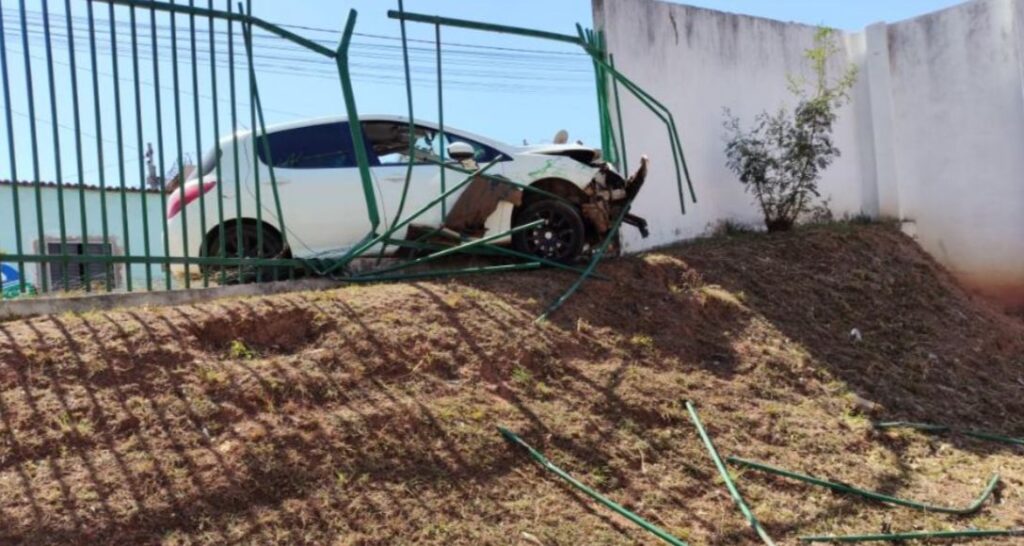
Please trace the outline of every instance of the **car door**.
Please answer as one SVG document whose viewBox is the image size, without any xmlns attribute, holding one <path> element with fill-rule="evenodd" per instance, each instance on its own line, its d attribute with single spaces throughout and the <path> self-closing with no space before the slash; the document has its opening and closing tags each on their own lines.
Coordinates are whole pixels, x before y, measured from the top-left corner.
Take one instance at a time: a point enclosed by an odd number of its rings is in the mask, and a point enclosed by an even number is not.
<svg viewBox="0 0 1024 546">
<path fill-rule="evenodd" d="M 256 146 L 261 167 L 260 184 L 263 218 L 277 218 L 273 196 L 269 164 L 273 167 L 289 242 L 295 255 L 299 256 L 340 254 L 363 239 L 371 229 L 362 183 L 356 161 L 348 122 L 327 122 L 314 125 L 284 129 L 268 133 L 265 145 L 262 137 L 257 139 Z"/>
<path fill-rule="evenodd" d="M 411 176 L 400 220 L 407 218 L 439 197 L 442 192 L 441 168 L 438 164 L 445 142 L 439 138 L 436 130 L 428 127 L 417 125 L 415 129 L 415 143 L 410 175 L 409 138 L 409 127 L 406 121 L 364 121 L 363 126 L 371 156 L 371 170 L 378 186 L 381 197 L 381 215 L 388 227 L 393 223 L 400 206 L 407 176 Z M 442 208 L 439 204 L 429 208 L 414 220 L 412 224 L 436 227 L 443 222 Z M 451 168 L 445 168 L 445 181 L 448 188 L 462 180 L 466 175 Z M 445 200 L 449 206 L 458 196 L 457 192 Z M 404 229 L 395 235 L 400 238 L 405 236 Z"/>
</svg>

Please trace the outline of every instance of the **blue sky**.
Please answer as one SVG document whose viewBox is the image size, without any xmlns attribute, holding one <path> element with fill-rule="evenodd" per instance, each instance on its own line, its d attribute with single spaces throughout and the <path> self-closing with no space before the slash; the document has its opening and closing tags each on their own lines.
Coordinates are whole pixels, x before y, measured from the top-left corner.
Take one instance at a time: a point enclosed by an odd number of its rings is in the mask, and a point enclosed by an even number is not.
<svg viewBox="0 0 1024 546">
<path fill-rule="evenodd" d="M 445 123 L 514 144 L 548 142 L 559 129 L 568 129 L 572 139 L 598 144 L 592 65 L 579 50 L 567 44 L 458 29 L 443 28 Z M 92 101 L 85 0 L 71 0 L 84 151 L 82 174 L 76 166 L 69 58 L 63 0 L 50 0 L 58 127 L 64 180 L 96 183 L 101 167 L 97 152 L 102 150 L 108 185 L 123 160 L 129 185 L 137 184 L 142 151 L 137 144 L 130 54 L 126 56 L 130 31 L 125 10 L 117 8 L 121 104 L 124 116 L 123 159 L 118 155 L 114 109 L 111 47 L 106 4 L 95 3 L 102 112 L 97 126 Z M 397 0 L 253 0 L 254 15 L 292 28 L 295 32 L 331 45 L 337 42 L 349 8 L 360 12 L 352 52 L 358 109 L 365 113 L 407 113 L 398 25 L 385 11 L 397 7 Z M 254 47 L 262 102 L 268 125 L 308 117 L 344 114 L 340 87 L 331 61 L 272 37 L 256 34 Z M 874 22 L 900 20 L 955 4 L 953 0 L 694 0 L 690 4 L 727 11 L 855 30 Z M 591 26 L 590 0 L 405 0 L 405 10 L 514 25 L 572 34 L 576 22 Z M 56 177 L 50 103 L 41 17 L 41 0 L 26 0 L 28 18 L 41 179 L 51 180 Z M 28 109 L 21 37 L 18 31 L 17 0 L 2 0 L 14 114 L 19 179 L 32 179 Z M 410 23 L 407 29 L 411 44 L 416 117 L 437 120 L 437 103 L 432 26 Z M 188 18 L 178 18 L 180 88 L 183 157 L 199 156 L 193 125 L 195 99 L 188 60 Z M 140 34 L 143 121 L 142 142 L 157 144 L 153 74 L 147 17 L 136 26 Z M 168 43 L 161 45 L 160 85 L 164 133 L 165 171 L 175 162 L 177 148 L 173 131 L 173 102 Z M 200 21 L 199 109 L 203 124 L 202 148 L 208 148 L 213 139 L 210 67 L 203 60 L 208 42 L 205 23 Z M 219 134 L 228 133 L 227 68 L 218 69 L 220 106 Z M 246 74 L 238 66 L 240 125 L 249 126 Z M 10 178 L 6 130 L 0 124 L 0 178 Z M 159 15 L 157 36 L 167 38 L 169 19 Z M 217 53 L 221 62 L 226 58 L 224 31 L 220 31 Z M 227 0 L 215 0 L 222 10 Z M 204 7 L 208 0 L 194 0 Z"/>
</svg>

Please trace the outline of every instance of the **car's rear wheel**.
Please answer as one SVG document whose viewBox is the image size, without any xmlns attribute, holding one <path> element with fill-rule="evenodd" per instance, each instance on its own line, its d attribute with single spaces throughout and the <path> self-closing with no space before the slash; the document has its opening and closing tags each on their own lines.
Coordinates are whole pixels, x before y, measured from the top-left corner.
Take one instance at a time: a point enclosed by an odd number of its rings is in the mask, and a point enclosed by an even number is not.
<svg viewBox="0 0 1024 546">
<path fill-rule="evenodd" d="M 577 259 L 585 246 L 585 227 L 583 219 L 578 209 L 570 204 L 552 199 L 544 199 L 528 204 L 515 217 L 515 226 L 527 224 L 539 220 L 544 220 L 544 223 L 536 227 L 513 234 L 513 245 L 516 250 L 563 263 L 571 263 Z"/>
<path fill-rule="evenodd" d="M 205 256 L 211 257 L 280 259 L 290 257 L 279 232 L 265 224 L 260 235 L 259 223 L 246 221 L 247 222 L 233 222 L 224 226 L 223 233 L 224 255 L 221 254 L 221 228 L 215 228 L 208 237 Z M 201 269 L 216 281 L 223 271 L 228 283 L 241 283 L 262 282 L 289 279 L 288 268 L 279 266 L 258 266 L 204 265 Z"/>
</svg>

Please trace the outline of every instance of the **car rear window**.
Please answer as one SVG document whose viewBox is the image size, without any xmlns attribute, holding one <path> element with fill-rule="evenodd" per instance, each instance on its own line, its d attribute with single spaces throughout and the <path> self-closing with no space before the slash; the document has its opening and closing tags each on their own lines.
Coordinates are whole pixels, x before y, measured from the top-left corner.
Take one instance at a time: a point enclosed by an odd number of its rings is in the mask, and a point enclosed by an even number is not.
<svg viewBox="0 0 1024 546">
<path fill-rule="evenodd" d="M 357 166 L 348 123 L 344 122 L 335 122 L 305 127 L 276 131 L 257 138 L 257 154 L 262 163 L 278 168 L 303 169 L 319 169 L 353 167 Z"/>
</svg>

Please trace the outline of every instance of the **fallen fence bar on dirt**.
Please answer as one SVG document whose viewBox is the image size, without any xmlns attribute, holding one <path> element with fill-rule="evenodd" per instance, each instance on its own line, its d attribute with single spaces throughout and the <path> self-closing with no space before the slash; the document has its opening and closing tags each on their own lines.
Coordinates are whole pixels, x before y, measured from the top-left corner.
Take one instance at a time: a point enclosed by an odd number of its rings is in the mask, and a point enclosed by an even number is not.
<svg viewBox="0 0 1024 546">
<path fill-rule="evenodd" d="M 517 435 L 506 428 L 498 427 L 500 434 L 509 442 L 527 451 L 531 458 L 547 470 L 557 475 L 576 489 L 582 492 L 666 542 L 675 546 L 688 546 L 688 544 L 673 536 L 665 531 L 583 484 L 552 463 L 542 454 L 529 445 Z"/>
<path fill-rule="evenodd" d="M 1004 530 L 970 530 L 952 531 L 918 532 L 837 536 L 808 536 L 800 537 L 801 542 L 837 542 L 841 543 L 886 541 L 893 542 L 911 540 L 957 538 L 966 538 L 970 539 L 990 537 L 1007 537 L 1024 536 L 1024 529 Z"/>
<path fill-rule="evenodd" d="M 774 542 L 752 512 L 740 494 L 736 485 L 729 474 L 700 419 L 695 406 L 692 402 L 686 401 L 685 405 L 698 432 L 730 494 L 740 511 L 767 546 L 775 546 Z"/>
<path fill-rule="evenodd" d="M 874 429 L 883 430 L 898 428 L 904 428 L 918 430 L 929 433 L 936 433 L 951 432 L 979 439 L 1006 444 L 1024 446 L 1024 438 L 1011 437 L 1005 435 L 981 431 L 966 429 L 957 429 L 950 426 L 926 423 L 921 423 L 901 421 L 893 421 L 889 422 L 883 422 L 873 423 Z"/>
<path fill-rule="evenodd" d="M 968 515 L 979 511 L 984 503 L 993 493 L 1001 481 L 999 474 L 994 474 L 981 494 L 972 504 L 964 508 L 948 508 L 895 497 L 861 489 L 852 486 L 777 468 L 766 464 L 734 457 L 728 457 L 727 461 L 734 465 L 754 469 L 787 478 L 823 487 L 842 493 L 852 494 L 885 503 L 903 506 L 925 511 L 961 515 Z"/>
</svg>

